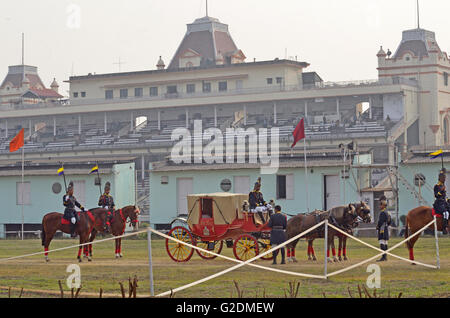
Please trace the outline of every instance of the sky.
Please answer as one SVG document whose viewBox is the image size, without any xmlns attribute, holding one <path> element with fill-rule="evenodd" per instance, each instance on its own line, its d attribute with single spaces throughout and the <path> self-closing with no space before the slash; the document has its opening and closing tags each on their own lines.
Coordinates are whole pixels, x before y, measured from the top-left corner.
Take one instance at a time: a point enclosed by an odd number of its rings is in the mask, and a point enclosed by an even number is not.
<svg viewBox="0 0 450 318">
<path fill-rule="evenodd" d="M 67 96 L 68 84 L 63 82 L 73 75 L 99 74 L 123 71 L 155 70 L 159 55 L 169 64 L 186 31 L 186 24 L 206 15 L 205 0 L 15 0 L 0 2 L 0 83 L 6 75 L 9 65 L 21 64 L 21 34 L 25 32 L 25 64 L 38 66 L 40 76 L 48 87 L 55 77 L 61 86 L 60 92 Z M 402 31 L 417 27 L 416 0 L 209 0 L 209 15 L 229 25 L 230 32 L 236 44 L 247 57 L 247 62 L 269 60 L 286 57 L 310 63 L 306 71 L 315 71 L 326 81 L 343 81 L 377 79 L 377 53 L 382 45 L 385 50 L 395 51 L 401 40 Z M 448 20 L 450 0 L 420 0 L 420 27 L 436 33 L 437 41 L 443 51 L 450 51 L 450 30 Z"/>
</svg>

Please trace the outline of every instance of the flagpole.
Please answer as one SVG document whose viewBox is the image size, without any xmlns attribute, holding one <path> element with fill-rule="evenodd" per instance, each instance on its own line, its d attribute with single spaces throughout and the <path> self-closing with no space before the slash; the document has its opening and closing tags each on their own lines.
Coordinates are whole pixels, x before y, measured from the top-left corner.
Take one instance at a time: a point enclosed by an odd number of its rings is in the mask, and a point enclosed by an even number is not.
<svg viewBox="0 0 450 318">
<path fill-rule="evenodd" d="M 99 173 L 99 169 L 98 169 L 97 169 L 97 174 L 99 182 L 99 186 L 100 196 L 102 196 L 101 185 L 101 181 Z M 98 162 L 97 164 L 96 162 L 97 167 L 98 168 Z"/>
<path fill-rule="evenodd" d="M 22 162 L 21 181 L 22 185 L 21 202 L 21 207 L 22 225 L 22 234 L 21 236 L 23 241 L 24 239 L 24 203 L 23 199 L 24 189 L 24 148 L 22 145 Z"/>
<path fill-rule="evenodd" d="M 305 173 L 305 177 L 306 193 L 306 197 L 307 209 L 308 213 L 310 212 L 309 197 L 309 187 L 307 165 L 306 145 L 306 135 L 304 139 L 304 157 Z"/>
</svg>

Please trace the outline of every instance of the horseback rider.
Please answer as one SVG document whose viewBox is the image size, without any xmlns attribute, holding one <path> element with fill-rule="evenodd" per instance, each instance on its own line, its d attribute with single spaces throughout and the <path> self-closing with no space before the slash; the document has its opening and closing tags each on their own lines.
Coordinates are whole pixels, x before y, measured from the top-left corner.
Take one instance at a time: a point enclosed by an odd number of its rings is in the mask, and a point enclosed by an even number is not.
<svg viewBox="0 0 450 318">
<path fill-rule="evenodd" d="M 278 204 L 275 208 L 275 213 L 270 218 L 268 225 L 272 230 L 271 231 L 270 242 L 273 248 L 285 242 L 287 238 L 286 234 L 287 220 L 287 216 L 281 213 L 281 208 Z M 281 264 L 285 264 L 285 248 L 283 247 L 280 249 L 276 250 L 272 253 L 273 255 L 273 264 L 277 264 L 276 260 L 279 252 L 281 249 L 281 255 L 282 257 Z"/>
<path fill-rule="evenodd" d="M 387 198 L 383 195 L 380 199 L 380 211 L 378 223 L 376 228 L 378 232 L 378 238 L 381 250 L 385 251 L 388 249 L 389 231 L 389 226 L 391 223 L 391 218 L 389 214 L 386 210 L 387 210 Z M 383 254 L 381 258 L 376 262 L 387 261 L 387 255 Z"/>
<path fill-rule="evenodd" d="M 109 211 L 108 214 L 108 221 L 111 222 L 112 216 L 115 209 L 115 205 L 113 197 L 110 194 L 111 185 L 110 182 L 106 182 L 103 195 L 100 196 L 98 204 L 100 207 L 105 208 Z"/>
<path fill-rule="evenodd" d="M 253 191 L 249 193 L 249 201 L 250 211 L 254 213 L 258 213 L 264 225 L 266 221 L 264 217 L 263 212 L 270 211 L 272 207 L 265 202 L 263 196 L 264 195 L 260 192 L 261 186 L 261 178 L 258 178 L 258 181 L 255 183 Z"/>
<path fill-rule="evenodd" d="M 447 230 L 449 214 L 448 212 L 449 208 L 447 201 L 446 188 L 445 186 L 446 176 L 445 170 L 441 170 L 438 183 L 434 187 L 434 194 L 436 199 L 433 205 L 434 210 L 437 214 L 441 214 L 443 218 L 443 231 L 442 229 L 443 234 L 447 234 Z"/>
<path fill-rule="evenodd" d="M 74 192 L 74 186 L 72 181 L 71 180 L 67 189 L 67 193 L 63 196 L 63 204 L 66 208 L 65 209 L 63 218 L 69 221 L 70 223 L 70 228 L 71 236 L 72 238 L 76 237 L 75 231 L 76 229 L 76 224 L 78 223 L 79 219 L 78 215 L 75 210 L 75 206 L 79 208 L 80 210 L 84 212 L 85 210 L 83 206 L 77 201 L 73 194 Z"/>
</svg>

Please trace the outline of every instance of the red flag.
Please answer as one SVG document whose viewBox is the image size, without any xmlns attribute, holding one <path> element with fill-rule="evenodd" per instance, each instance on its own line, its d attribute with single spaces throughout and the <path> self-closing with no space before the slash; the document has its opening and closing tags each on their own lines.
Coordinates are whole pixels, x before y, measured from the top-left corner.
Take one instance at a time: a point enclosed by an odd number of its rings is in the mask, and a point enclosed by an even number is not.
<svg viewBox="0 0 450 318">
<path fill-rule="evenodd" d="M 306 137 L 305 132 L 304 122 L 304 118 L 302 118 L 293 132 L 294 142 L 291 147 L 292 148 L 296 145 L 298 141 L 300 141 Z"/>
<path fill-rule="evenodd" d="M 10 152 L 14 152 L 18 150 L 22 147 L 24 146 L 24 129 L 22 128 L 18 135 L 13 138 L 9 145 L 10 151 Z"/>
</svg>

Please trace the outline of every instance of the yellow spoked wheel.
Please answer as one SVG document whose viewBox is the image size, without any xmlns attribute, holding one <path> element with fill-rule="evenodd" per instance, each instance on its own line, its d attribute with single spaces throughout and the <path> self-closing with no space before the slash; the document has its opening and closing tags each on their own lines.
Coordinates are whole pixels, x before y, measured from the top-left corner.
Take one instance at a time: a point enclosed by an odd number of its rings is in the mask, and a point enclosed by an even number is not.
<svg viewBox="0 0 450 318">
<path fill-rule="evenodd" d="M 245 234 L 241 236 L 236 240 L 235 240 L 233 248 L 233 252 L 237 260 L 246 261 L 258 255 L 259 253 L 259 249 L 257 240 L 252 236 L 250 235 Z"/>
<path fill-rule="evenodd" d="M 166 248 L 167 252 L 172 259 L 176 262 L 185 262 L 189 261 L 193 254 L 194 249 L 183 244 L 176 242 L 172 240 L 166 239 Z M 168 234 L 170 236 L 183 242 L 193 245 L 196 244 L 190 232 L 186 228 L 178 226 L 172 229 Z"/>
<path fill-rule="evenodd" d="M 259 246 L 259 253 L 261 253 L 261 254 L 271 249 L 272 247 L 270 243 L 270 239 L 260 239 L 258 240 Z M 265 256 L 261 257 L 261 259 L 266 260 L 271 260 L 273 259 L 273 255 L 274 254 L 270 253 Z"/>
<path fill-rule="evenodd" d="M 203 249 L 212 251 L 213 252 L 217 254 L 220 254 L 222 250 L 223 246 L 223 241 L 207 242 L 200 241 L 196 241 L 196 246 L 197 246 Z M 217 256 L 204 252 L 197 250 L 196 249 L 197 254 L 202 258 L 207 260 L 211 260 L 216 258 Z M 215 248 L 210 250 L 209 248 L 208 248 L 209 243 L 213 243 Z"/>
</svg>

